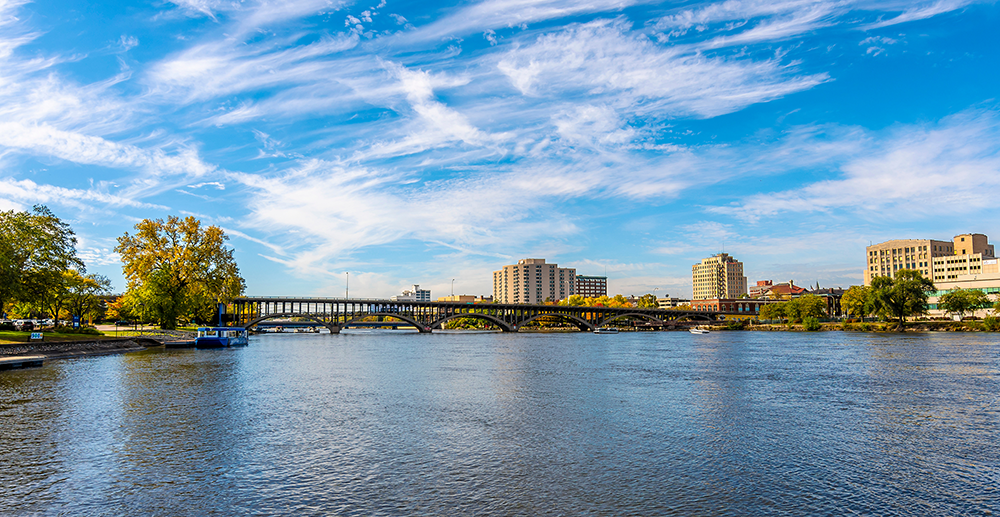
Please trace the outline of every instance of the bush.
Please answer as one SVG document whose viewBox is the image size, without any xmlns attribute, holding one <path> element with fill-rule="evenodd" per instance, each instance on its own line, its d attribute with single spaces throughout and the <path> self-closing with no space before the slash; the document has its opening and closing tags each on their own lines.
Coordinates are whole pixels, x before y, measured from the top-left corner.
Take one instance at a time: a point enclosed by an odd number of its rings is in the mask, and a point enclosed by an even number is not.
<svg viewBox="0 0 1000 517">
<path fill-rule="evenodd" d="M 803 321 L 804 330 L 809 331 L 817 331 L 821 329 L 821 325 L 818 319 L 814 317 L 806 317 Z"/>
<path fill-rule="evenodd" d="M 12 331 L 16 330 L 14 324 L 12 323 L 0 323 L 0 331 Z"/>
<path fill-rule="evenodd" d="M 991 332 L 996 332 L 1000 331 L 1000 317 L 994 316 L 988 316 L 983 319 L 982 323 L 984 330 Z"/>
<path fill-rule="evenodd" d="M 746 326 L 746 320 L 731 320 L 724 326 L 725 330 L 744 330 Z"/>
</svg>

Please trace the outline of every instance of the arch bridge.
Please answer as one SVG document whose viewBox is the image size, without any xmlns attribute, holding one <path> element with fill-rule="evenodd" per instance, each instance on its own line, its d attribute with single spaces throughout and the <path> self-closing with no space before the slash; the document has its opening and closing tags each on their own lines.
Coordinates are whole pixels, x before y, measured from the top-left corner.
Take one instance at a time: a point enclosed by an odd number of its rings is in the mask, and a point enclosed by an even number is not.
<svg viewBox="0 0 1000 517">
<path fill-rule="evenodd" d="M 576 327 L 583 331 L 592 331 L 624 318 L 637 319 L 665 327 L 691 322 L 712 322 L 720 320 L 720 315 L 731 314 L 749 315 L 746 313 L 722 313 L 718 312 L 631 308 L 590 307 L 517 304 L 474 304 L 451 302 L 394 301 L 379 299 L 357 299 L 278 297 L 240 297 L 231 303 L 229 320 L 234 324 L 248 329 L 263 321 L 281 318 L 303 318 L 321 325 L 335 333 L 350 325 L 364 322 L 372 317 L 391 317 L 408 323 L 421 332 L 430 332 L 434 329 L 440 329 L 449 320 L 468 317 L 487 321 L 505 332 L 516 332 L 526 325 L 541 318 L 555 319 Z"/>
</svg>

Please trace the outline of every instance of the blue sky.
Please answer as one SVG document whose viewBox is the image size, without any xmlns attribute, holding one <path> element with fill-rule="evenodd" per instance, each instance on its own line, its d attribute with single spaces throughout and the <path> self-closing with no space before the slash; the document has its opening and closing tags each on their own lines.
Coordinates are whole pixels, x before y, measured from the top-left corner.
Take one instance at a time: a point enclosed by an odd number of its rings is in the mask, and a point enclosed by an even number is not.
<svg viewBox="0 0 1000 517">
<path fill-rule="evenodd" d="M 432 289 L 433 297 L 455 293 L 490 294 L 491 271 L 524 257 L 541 257 L 587 274 L 608 274 L 612 293 L 691 296 L 690 264 L 723 249 L 744 262 L 749 282 L 764 279 L 841 287 L 861 283 L 865 245 L 893 238 L 947 238 L 966 231 L 999 237 L 1000 173 L 1000 10 L 995 3 L 964 0 L 647 2 L 635 0 L 498 0 L 475 2 L 181 0 L 118 2 L 0 0 L 0 209 L 24 209 L 41 202 L 74 226 L 88 270 L 110 275 L 119 291 L 124 287 L 114 241 L 142 218 L 193 215 L 227 230 L 251 295 L 342 296 L 348 270 L 352 296 L 386 297 L 415 282 Z"/>
</svg>

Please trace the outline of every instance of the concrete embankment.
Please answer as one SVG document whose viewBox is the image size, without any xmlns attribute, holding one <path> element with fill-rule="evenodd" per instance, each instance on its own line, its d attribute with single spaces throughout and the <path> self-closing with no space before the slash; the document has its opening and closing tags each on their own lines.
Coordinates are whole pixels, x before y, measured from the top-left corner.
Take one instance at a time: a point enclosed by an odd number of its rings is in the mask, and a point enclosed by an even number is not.
<svg viewBox="0 0 1000 517">
<path fill-rule="evenodd" d="M 157 341 L 145 338 L 129 338 L 127 339 L 90 340 L 62 342 L 38 342 L 7 344 L 0 345 L 0 357 L 31 356 L 43 356 L 46 360 L 68 358 L 93 355 L 99 355 L 132 352 L 146 349 L 147 347 L 161 345 Z"/>
</svg>

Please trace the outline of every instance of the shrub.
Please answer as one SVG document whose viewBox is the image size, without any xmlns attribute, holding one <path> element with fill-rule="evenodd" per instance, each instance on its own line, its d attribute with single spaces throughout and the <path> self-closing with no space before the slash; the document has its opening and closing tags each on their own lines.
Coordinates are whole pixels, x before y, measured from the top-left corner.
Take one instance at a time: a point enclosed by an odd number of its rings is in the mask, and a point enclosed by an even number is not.
<svg viewBox="0 0 1000 517">
<path fill-rule="evenodd" d="M 12 331 L 16 330 L 14 324 L 12 323 L 0 323 L 0 331 Z"/>
<path fill-rule="evenodd" d="M 818 319 L 814 317 L 806 317 L 803 321 L 804 330 L 809 331 L 817 331 L 821 329 L 821 325 Z"/>
<path fill-rule="evenodd" d="M 1000 317 L 994 316 L 988 316 L 984 318 L 982 323 L 985 330 L 991 332 L 996 332 L 1000 331 Z"/>
<path fill-rule="evenodd" d="M 727 330 L 744 330 L 746 325 L 746 321 L 734 320 L 730 320 L 724 328 Z"/>
</svg>

